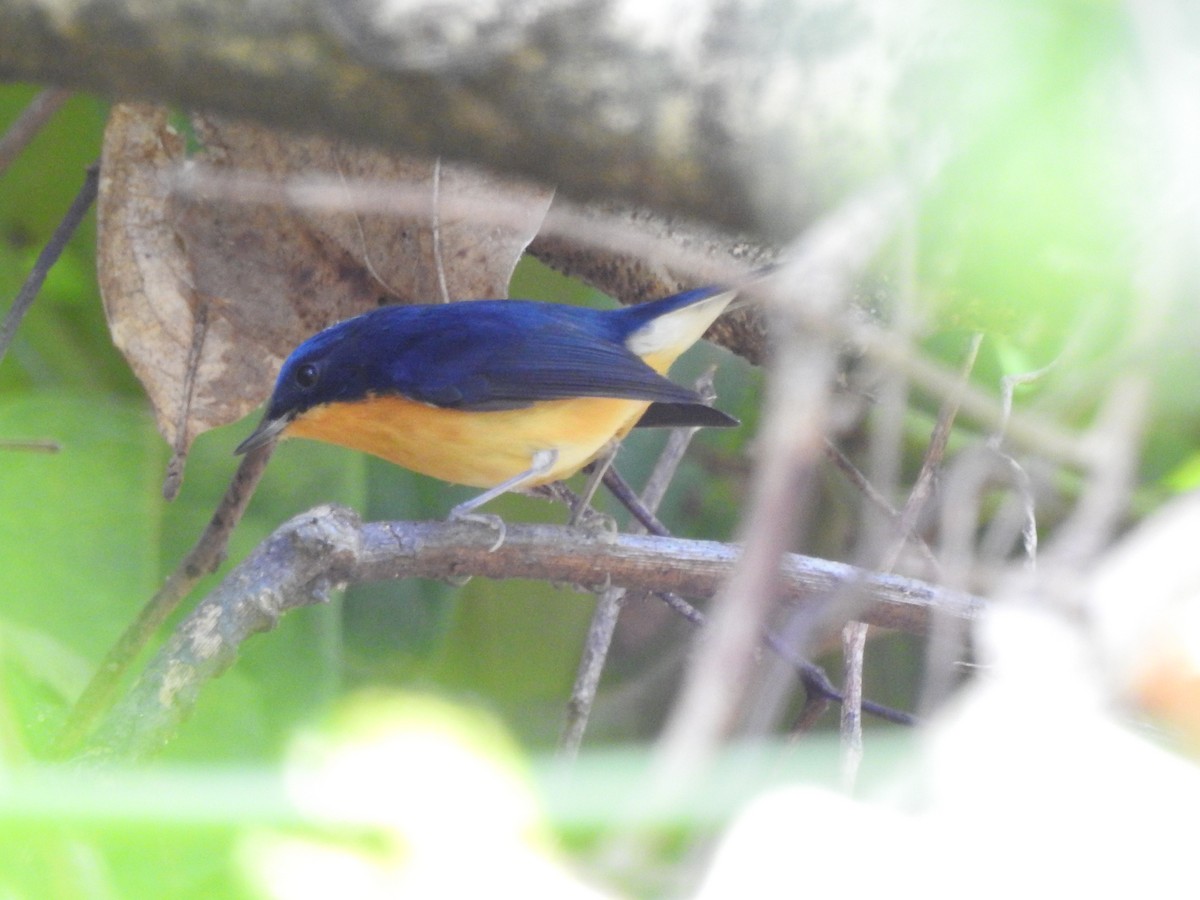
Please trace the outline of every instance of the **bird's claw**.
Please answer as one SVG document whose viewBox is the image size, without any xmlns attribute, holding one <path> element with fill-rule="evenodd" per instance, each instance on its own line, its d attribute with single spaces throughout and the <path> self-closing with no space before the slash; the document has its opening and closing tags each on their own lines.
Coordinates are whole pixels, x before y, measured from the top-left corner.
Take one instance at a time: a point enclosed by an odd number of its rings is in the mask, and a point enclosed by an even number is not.
<svg viewBox="0 0 1200 900">
<path fill-rule="evenodd" d="M 497 538 L 488 548 L 489 553 L 497 551 L 503 544 L 506 538 L 507 528 L 500 516 L 492 514 L 461 511 L 457 507 L 449 514 L 449 520 L 457 522 L 472 522 L 484 525 L 497 533 Z"/>
<path fill-rule="evenodd" d="M 585 507 L 577 515 L 573 516 L 571 524 L 579 528 L 593 538 L 602 539 L 611 538 L 619 533 L 619 527 L 615 518 L 605 513 L 600 512 L 589 507 Z"/>
</svg>

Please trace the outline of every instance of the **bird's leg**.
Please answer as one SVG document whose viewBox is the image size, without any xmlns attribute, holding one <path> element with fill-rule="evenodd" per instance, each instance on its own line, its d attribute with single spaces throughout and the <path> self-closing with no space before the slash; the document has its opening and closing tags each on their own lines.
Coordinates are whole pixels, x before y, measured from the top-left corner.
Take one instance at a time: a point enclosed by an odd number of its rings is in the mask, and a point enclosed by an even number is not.
<svg viewBox="0 0 1200 900">
<path fill-rule="evenodd" d="M 606 520 L 608 530 L 615 530 L 615 523 L 611 518 L 591 509 L 590 504 L 602 480 L 614 461 L 619 445 L 619 441 L 610 441 L 601 451 L 594 461 L 588 478 L 580 494 L 573 503 L 568 524 L 572 526 L 578 525 L 586 517 L 594 516 Z"/>
<path fill-rule="evenodd" d="M 454 507 L 449 514 L 449 519 L 457 521 L 473 521 L 482 523 L 498 532 L 497 540 L 489 549 L 492 553 L 503 544 L 506 534 L 506 528 L 502 519 L 497 515 L 473 512 L 479 507 L 503 494 L 521 487 L 528 482 L 544 476 L 553 468 L 558 456 L 558 451 L 554 449 L 538 450 L 532 456 L 530 468 L 485 491 L 477 496 Z"/>
</svg>

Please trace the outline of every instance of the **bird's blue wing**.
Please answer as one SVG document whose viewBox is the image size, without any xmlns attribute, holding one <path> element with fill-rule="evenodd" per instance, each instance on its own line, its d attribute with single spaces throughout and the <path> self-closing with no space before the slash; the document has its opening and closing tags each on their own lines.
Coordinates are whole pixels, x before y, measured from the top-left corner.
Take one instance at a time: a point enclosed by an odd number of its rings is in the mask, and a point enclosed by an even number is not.
<svg viewBox="0 0 1200 900">
<path fill-rule="evenodd" d="M 437 314 L 399 316 L 372 332 L 362 353 L 389 360 L 377 391 L 392 391 L 431 405 L 479 411 L 518 408 L 540 401 L 576 397 L 607 397 L 689 405 L 701 402 L 697 394 L 659 375 L 624 346 L 618 323 L 612 323 L 602 311 L 511 301 L 480 301 L 437 308 Z"/>
</svg>

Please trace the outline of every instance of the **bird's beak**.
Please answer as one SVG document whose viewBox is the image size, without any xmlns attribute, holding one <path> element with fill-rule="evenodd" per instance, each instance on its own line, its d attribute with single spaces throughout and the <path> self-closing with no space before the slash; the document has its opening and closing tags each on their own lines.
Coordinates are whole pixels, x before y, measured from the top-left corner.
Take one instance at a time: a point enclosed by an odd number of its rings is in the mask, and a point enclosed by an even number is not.
<svg viewBox="0 0 1200 900">
<path fill-rule="evenodd" d="M 276 418 L 264 417 L 254 432 L 238 445 L 234 452 L 239 455 L 259 448 L 275 440 L 280 434 L 291 422 L 291 417 L 287 416 Z"/>
</svg>

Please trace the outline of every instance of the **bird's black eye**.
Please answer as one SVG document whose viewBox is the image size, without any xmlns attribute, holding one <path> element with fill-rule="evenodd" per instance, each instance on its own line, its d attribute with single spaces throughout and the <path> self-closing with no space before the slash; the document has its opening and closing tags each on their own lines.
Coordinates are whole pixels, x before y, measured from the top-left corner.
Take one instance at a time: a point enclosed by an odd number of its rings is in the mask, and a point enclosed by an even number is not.
<svg viewBox="0 0 1200 900">
<path fill-rule="evenodd" d="M 313 363 L 304 364 L 297 368 L 294 374 L 294 381 L 299 388 L 306 390 L 310 389 L 316 385 L 318 380 L 318 369 Z"/>
</svg>

